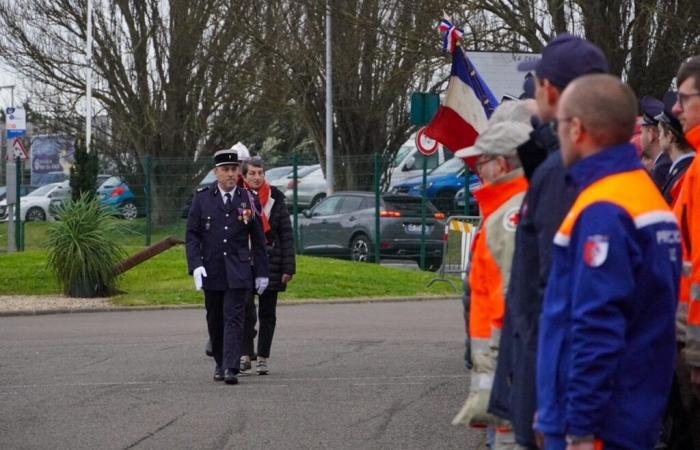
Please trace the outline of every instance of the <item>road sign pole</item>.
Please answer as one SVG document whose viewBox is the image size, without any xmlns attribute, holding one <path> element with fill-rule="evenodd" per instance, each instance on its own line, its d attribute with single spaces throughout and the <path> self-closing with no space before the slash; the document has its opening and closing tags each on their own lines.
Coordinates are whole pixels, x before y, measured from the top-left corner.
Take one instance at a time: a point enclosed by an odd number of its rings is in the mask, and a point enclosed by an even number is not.
<svg viewBox="0 0 700 450">
<path fill-rule="evenodd" d="M 16 243 L 15 248 L 17 251 L 21 251 L 23 246 L 22 244 L 21 219 L 21 204 L 20 206 L 21 197 L 19 194 L 20 191 L 22 163 L 20 157 L 17 157 L 15 160 L 16 179 L 15 184 L 16 188 L 15 219 L 15 239 Z"/>
</svg>

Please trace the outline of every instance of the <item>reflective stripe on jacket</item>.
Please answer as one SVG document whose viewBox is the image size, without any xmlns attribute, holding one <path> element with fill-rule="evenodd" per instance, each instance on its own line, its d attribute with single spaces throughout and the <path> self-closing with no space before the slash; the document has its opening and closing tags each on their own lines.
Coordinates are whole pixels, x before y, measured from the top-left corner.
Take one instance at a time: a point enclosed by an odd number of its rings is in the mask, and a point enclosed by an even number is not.
<svg viewBox="0 0 700 450">
<path fill-rule="evenodd" d="M 668 398 L 675 362 L 675 316 L 680 270 L 680 235 L 674 216 L 651 179 L 643 169 L 632 145 L 624 144 L 606 149 L 595 155 L 579 161 L 570 168 L 569 177 L 580 193 L 555 237 L 554 259 L 542 312 L 537 366 L 538 412 L 537 429 L 547 434 L 595 435 L 617 448 L 644 449 L 654 448 Z"/>
</svg>

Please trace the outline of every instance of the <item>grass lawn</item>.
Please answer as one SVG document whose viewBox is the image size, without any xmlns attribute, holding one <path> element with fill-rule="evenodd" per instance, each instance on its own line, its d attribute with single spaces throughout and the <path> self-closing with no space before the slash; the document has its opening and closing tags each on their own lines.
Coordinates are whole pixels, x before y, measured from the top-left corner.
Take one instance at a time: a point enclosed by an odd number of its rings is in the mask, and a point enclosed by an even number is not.
<svg viewBox="0 0 700 450">
<path fill-rule="evenodd" d="M 435 273 L 385 267 L 372 264 L 362 264 L 326 258 L 299 256 L 297 260 L 297 274 L 287 291 L 280 295 L 280 300 L 295 301 L 309 299 L 397 296 L 430 296 L 456 294 L 447 283 L 436 283 L 426 289 L 426 284 L 436 277 Z M 167 251 L 127 272 L 120 281 L 119 288 L 125 293 L 113 298 L 114 302 L 121 305 L 144 305 L 195 304 L 204 302 L 202 293 L 195 291 L 192 279 L 187 273 L 184 246 L 178 246 Z M 46 253 L 42 250 L 29 250 L 22 253 L 0 255 L 0 295 L 18 295 L 59 294 L 61 289 L 46 266 Z M 129 254 L 139 251 L 141 246 L 126 247 Z M 452 277 L 453 282 L 459 289 L 461 285 L 458 278 Z"/>
</svg>

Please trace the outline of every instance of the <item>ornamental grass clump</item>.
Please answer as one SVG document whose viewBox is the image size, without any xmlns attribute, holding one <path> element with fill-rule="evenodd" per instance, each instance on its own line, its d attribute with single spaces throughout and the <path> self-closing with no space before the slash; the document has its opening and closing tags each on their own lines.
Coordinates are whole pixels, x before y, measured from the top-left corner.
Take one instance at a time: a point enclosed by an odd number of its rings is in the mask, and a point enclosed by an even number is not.
<svg viewBox="0 0 700 450">
<path fill-rule="evenodd" d="M 59 208 L 56 215 L 57 221 L 50 224 L 48 231 L 48 266 L 56 274 L 65 294 L 72 297 L 90 297 L 109 296 L 115 294 L 118 277 L 116 268 L 127 254 L 114 239 L 118 232 L 118 222 L 109 209 L 101 205 L 98 200 L 87 194 L 82 194 L 78 200 L 69 201 Z"/>
</svg>

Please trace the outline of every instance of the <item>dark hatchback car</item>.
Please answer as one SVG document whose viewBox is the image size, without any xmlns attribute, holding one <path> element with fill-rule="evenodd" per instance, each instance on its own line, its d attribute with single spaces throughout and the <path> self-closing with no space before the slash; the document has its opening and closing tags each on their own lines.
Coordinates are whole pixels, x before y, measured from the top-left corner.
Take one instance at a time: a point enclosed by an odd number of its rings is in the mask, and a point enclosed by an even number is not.
<svg viewBox="0 0 700 450">
<path fill-rule="evenodd" d="M 311 209 L 305 211 L 299 221 L 299 244 L 304 254 L 310 254 L 351 259 L 355 261 L 373 261 L 375 249 L 375 200 L 374 193 L 366 192 L 340 192 L 328 197 Z M 382 258 L 420 261 L 421 231 L 421 199 L 405 195 L 389 194 L 381 194 L 380 231 L 381 235 L 380 254 Z M 426 270 L 437 270 L 442 262 L 444 224 L 444 216 L 429 201 L 426 208 Z"/>
</svg>

